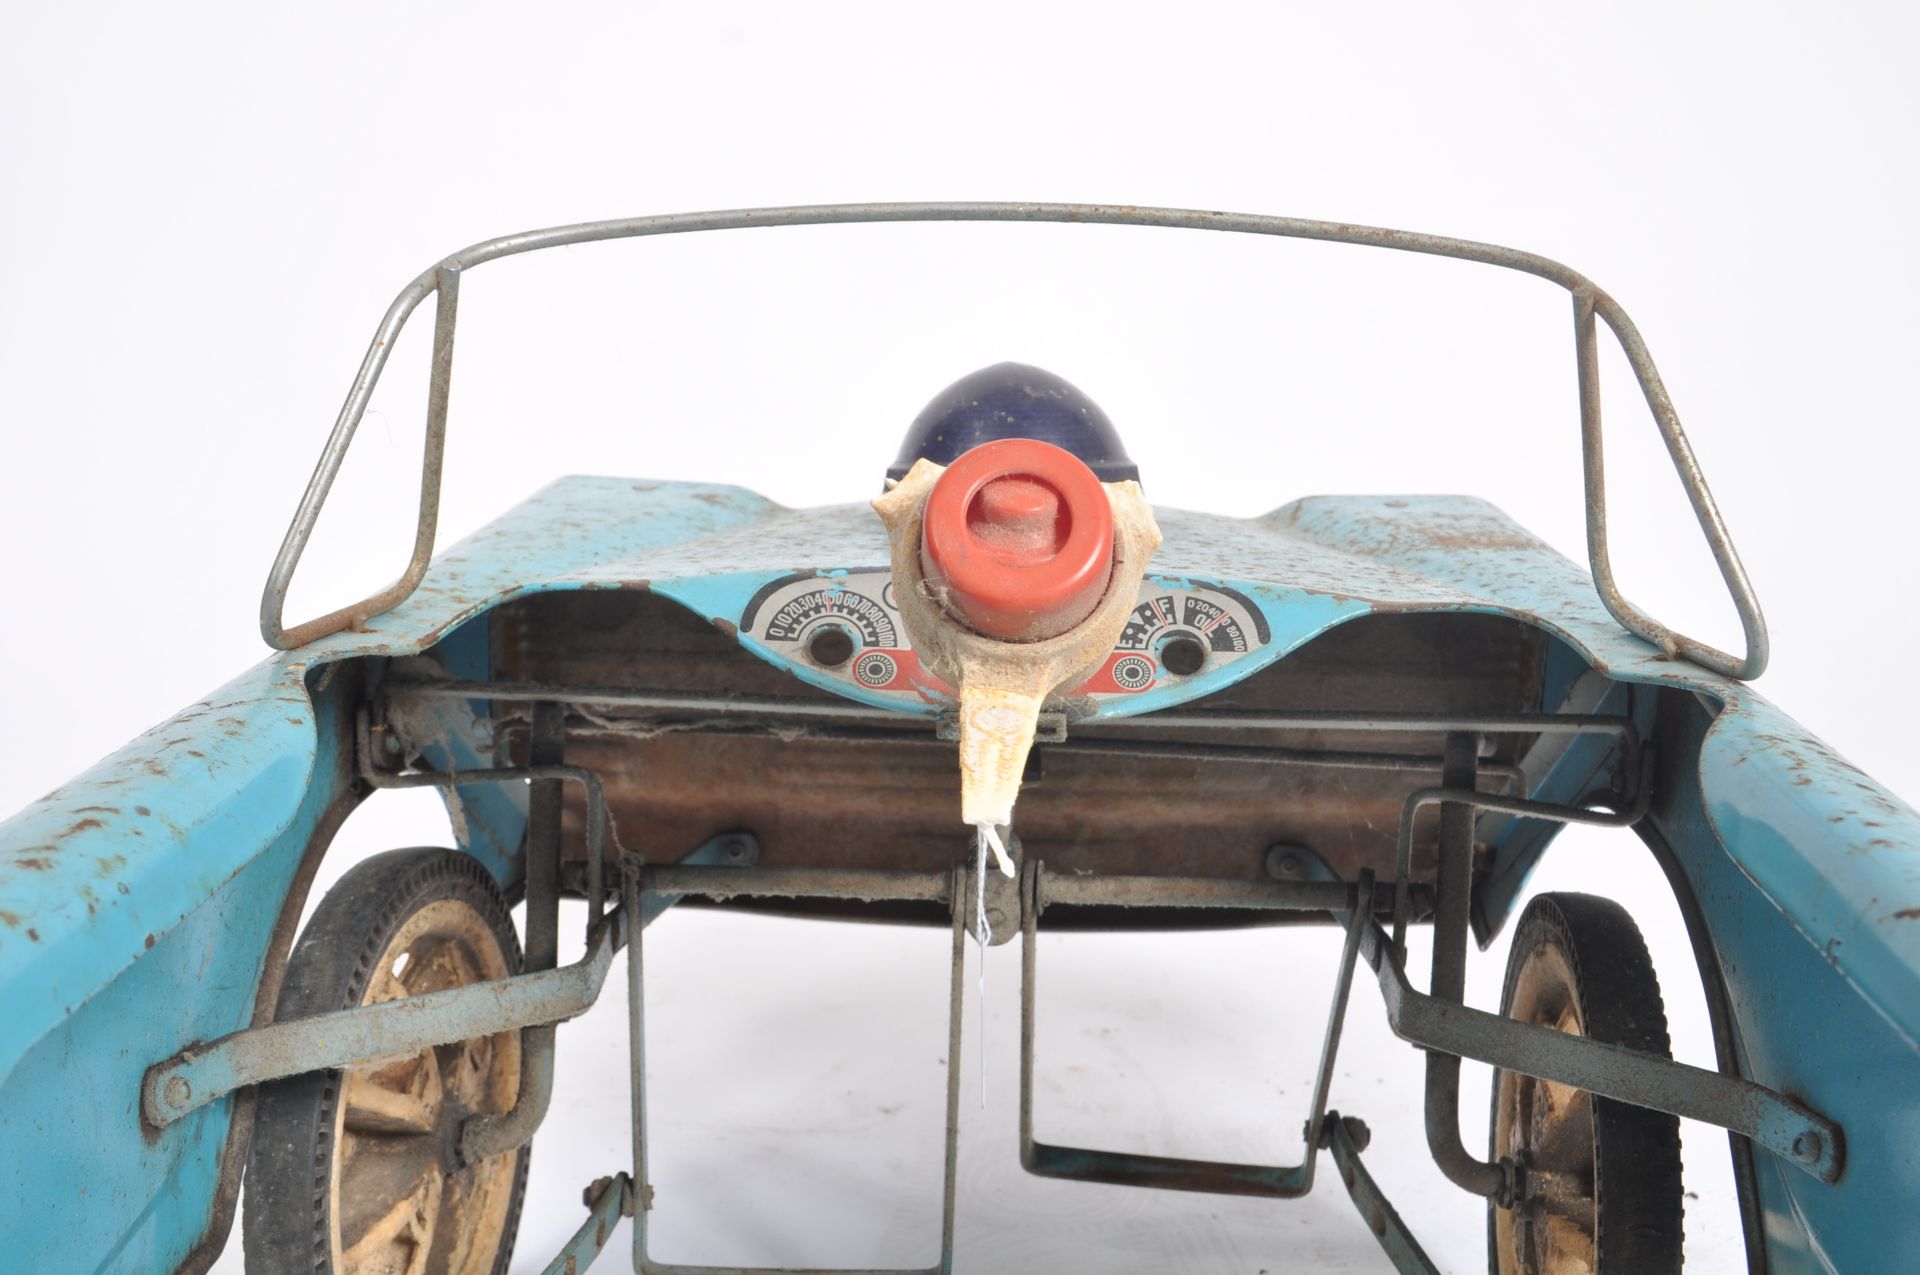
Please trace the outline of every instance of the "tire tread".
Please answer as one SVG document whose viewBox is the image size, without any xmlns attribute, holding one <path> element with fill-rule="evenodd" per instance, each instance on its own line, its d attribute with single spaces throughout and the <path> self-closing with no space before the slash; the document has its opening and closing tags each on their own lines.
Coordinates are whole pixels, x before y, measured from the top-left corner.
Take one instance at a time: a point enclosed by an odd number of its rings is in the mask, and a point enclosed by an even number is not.
<svg viewBox="0 0 1920 1275">
<path fill-rule="evenodd" d="M 486 919 L 515 974 L 523 958 L 507 906 L 491 876 L 473 857 L 447 849 L 413 848 L 384 851 L 357 864 L 330 890 L 309 919 L 292 952 L 273 1021 L 287 1021 L 358 1005 L 372 977 L 376 960 L 408 917 L 430 902 L 453 897 L 467 901 Z M 341 1090 L 340 1071 L 307 1073 L 262 1085 L 244 1180 L 242 1239 L 247 1271 L 273 1275 L 302 1272 L 331 1275 L 330 1202 L 333 1115 Z M 530 1145 L 521 1147 L 503 1243 L 494 1270 L 499 1275 L 508 1269 L 525 1191 Z"/>
<path fill-rule="evenodd" d="M 1639 928 L 1625 908 L 1608 898 L 1576 892 L 1549 892 L 1537 896 L 1522 915 L 1513 938 L 1501 999 L 1501 1014 L 1511 1016 L 1517 980 L 1529 954 L 1546 943 L 1556 944 L 1566 953 L 1588 1037 L 1671 1058 L 1669 1029 L 1657 975 Z M 1683 1259 L 1684 1204 L 1678 1117 L 1597 1095 L 1593 1100 L 1595 1155 L 1596 1253 L 1599 1275 L 1664 1275 L 1681 1270 Z M 1497 1251 L 1493 1242 L 1496 1208 L 1488 1205 L 1489 1270 L 1499 1275 Z M 1500 1072 L 1495 1071 L 1491 1102 L 1497 1111 Z"/>
</svg>

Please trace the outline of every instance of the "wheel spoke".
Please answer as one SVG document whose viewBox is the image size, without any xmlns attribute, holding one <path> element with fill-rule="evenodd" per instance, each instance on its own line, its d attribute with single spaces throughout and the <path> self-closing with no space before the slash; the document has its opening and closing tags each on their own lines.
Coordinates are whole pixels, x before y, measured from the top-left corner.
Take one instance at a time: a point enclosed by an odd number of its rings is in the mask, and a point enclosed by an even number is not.
<svg viewBox="0 0 1920 1275">
<path fill-rule="evenodd" d="M 477 1037 L 446 1047 L 445 1082 L 448 1090 L 469 1107 L 476 1110 L 488 1110 L 487 1082 L 494 1065 L 494 1043 L 492 1037 Z"/>
<path fill-rule="evenodd" d="M 462 944 L 450 942 L 443 947 L 450 986 L 463 986 L 485 980 L 485 976 L 475 964 L 472 956 Z"/>
<path fill-rule="evenodd" d="M 1532 1133 L 1533 1161 L 1543 1168 L 1574 1176 L 1591 1184 L 1594 1152 L 1592 1095 L 1586 1091 L 1553 1085 L 1552 1103 L 1546 1117 Z"/>
<path fill-rule="evenodd" d="M 425 1139 L 404 1139 L 368 1146 L 352 1161 L 350 1187 L 342 1191 L 338 1201 L 343 1256 L 348 1275 L 416 1275 L 426 1264 L 438 1215 L 443 1177 L 433 1149 Z"/>
<path fill-rule="evenodd" d="M 504 1234 L 499 1224 L 474 1225 L 477 1220 L 501 1217 L 507 1205 L 515 1172 L 510 1162 L 504 1166 L 497 1163 L 475 1166 L 447 1181 L 440 1201 L 447 1237 L 444 1269 L 454 1272 L 490 1270 Z"/>
<path fill-rule="evenodd" d="M 1539 1101 L 1537 1081 L 1531 1077 L 1515 1075 L 1513 1086 L 1512 1111 L 1513 1133 L 1512 1144 L 1515 1151 L 1530 1152 L 1535 1139 L 1538 1122 L 1537 1105 Z"/>
<path fill-rule="evenodd" d="M 1525 1205 L 1529 1211 L 1541 1217 L 1563 1218 L 1585 1229 L 1591 1230 L 1594 1210 L 1594 1201 L 1590 1182 L 1585 1175 L 1535 1169 L 1529 1172 L 1527 1183 L 1528 1197 Z"/>
<path fill-rule="evenodd" d="M 460 942 L 448 938 L 434 941 L 425 941 L 415 946 L 406 979 L 406 994 L 415 995 L 467 985 L 484 979 Z"/>
<path fill-rule="evenodd" d="M 352 1133 L 367 1135 L 420 1135 L 435 1131 L 443 1099 L 439 1065 L 435 1050 L 429 1049 L 410 1059 L 374 1070 L 349 1072 L 344 1086 L 345 1126 Z"/>
<path fill-rule="evenodd" d="M 1566 1217 L 1551 1215 L 1542 1220 L 1544 1235 L 1544 1270 L 1547 1275 L 1593 1275 L 1597 1258 L 1596 1246 L 1589 1218 L 1585 1224 Z"/>
</svg>

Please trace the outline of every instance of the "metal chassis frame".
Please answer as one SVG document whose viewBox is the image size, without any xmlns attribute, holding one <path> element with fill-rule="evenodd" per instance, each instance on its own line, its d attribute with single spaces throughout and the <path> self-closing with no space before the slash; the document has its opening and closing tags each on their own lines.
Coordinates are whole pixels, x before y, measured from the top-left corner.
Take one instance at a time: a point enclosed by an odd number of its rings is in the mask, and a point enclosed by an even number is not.
<svg viewBox="0 0 1920 1275">
<path fill-rule="evenodd" d="M 1346 243 L 1454 258 L 1516 270 L 1556 283 L 1572 297 L 1589 567 L 1605 608 L 1624 627 L 1662 650 L 1732 678 L 1754 679 L 1767 667 L 1770 646 L 1760 605 L 1661 377 L 1637 328 L 1618 303 L 1583 275 L 1544 256 L 1475 241 L 1336 222 L 1182 209 L 1065 203 L 925 202 L 827 205 L 693 213 L 581 223 L 490 239 L 449 256 L 413 280 L 392 303 L 378 328 L 297 508 L 262 593 L 261 634 L 274 649 L 294 649 L 329 634 L 360 626 L 409 598 L 426 574 L 436 538 L 458 301 L 463 272 L 488 261 L 541 249 L 598 241 L 754 227 L 832 224 L 973 221 L 1089 223 L 1229 232 Z M 394 343 L 413 312 L 431 294 L 436 300 L 421 489 L 412 555 L 399 580 L 364 600 L 288 628 L 283 621 L 288 588 Z M 1744 629 L 1745 654 L 1737 657 L 1670 629 L 1627 600 L 1615 580 L 1609 554 L 1596 318 L 1611 329 L 1632 369 Z"/>
<path fill-rule="evenodd" d="M 1372 915 L 1373 883 L 1227 883 L 1166 878 L 1062 878 L 1051 884 L 1037 862 L 1026 871 L 1029 906 L 1023 918 L 1021 1147 L 1023 1164 L 1033 1173 L 1079 1180 L 1287 1198 L 1311 1187 L 1317 1149 L 1331 1146 L 1355 1201 L 1385 1243 L 1378 1190 L 1356 1186 L 1357 1146 L 1325 1106 L 1356 955 L 1376 969 L 1391 1028 L 1410 1043 L 1725 1127 L 1747 1135 L 1814 1175 L 1832 1182 L 1839 1170 L 1839 1133 L 1830 1122 L 1751 1082 L 1477 1011 L 1415 992 L 1388 932 Z M 1302 1164 L 1274 1169 L 1062 1148 L 1036 1141 L 1031 1128 L 1038 911 L 1061 902 L 1111 906 L 1275 908 L 1348 911 L 1347 940 L 1330 1011 Z M 557 1022 L 585 1011 L 595 1000 L 614 952 L 650 892 L 723 898 L 754 896 L 896 899 L 947 902 L 953 911 L 953 959 L 950 974 L 949 1059 L 960 1057 L 960 996 L 965 934 L 955 874 L 647 866 L 628 861 L 625 902 L 597 926 L 590 956 L 572 967 L 242 1031 L 166 1061 L 148 1072 L 142 1103 L 150 1123 L 165 1124 L 238 1087 L 308 1071 L 362 1065 L 474 1035 Z M 645 1184 L 643 944 L 629 940 L 635 1172 Z M 951 1272 L 959 1069 L 950 1062 L 941 1261 L 925 1271 Z M 646 1253 L 644 1220 L 651 1194 L 644 1186 L 621 1197 L 636 1219 L 634 1269 L 649 1275 L 725 1275 L 739 1269 L 655 1263 Z M 1394 1219 L 1403 1252 L 1419 1250 Z"/>
<path fill-rule="evenodd" d="M 1377 977 L 1391 1030 L 1428 1053 L 1428 1128 L 1436 1160 L 1455 1182 L 1501 1203 L 1519 1186 L 1512 1163 L 1480 1164 L 1458 1146 L 1457 1067 L 1462 1057 L 1727 1128 L 1828 1183 L 1840 1176 L 1844 1145 L 1837 1126 L 1780 1094 L 1750 1081 L 1467 1008 L 1445 971 L 1466 947 L 1465 898 L 1436 893 L 1433 990 L 1419 993 L 1408 979 L 1404 938 L 1415 891 L 1409 877 L 1413 817 L 1424 804 L 1442 805 L 1440 883 L 1467 881 L 1475 811 L 1619 826 L 1638 824 L 1645 811 L 1653 760 L 1627 718 L 1541 714 L 1449 718 L 1444 715 L 1237 712 L 1166 714 L 1163 726 L 1434 730 L 1447 735 L 1442 786 L 1415 790 L 1402 807 L 1396 881 L 1383 899 L 1368 872 L 1355 881 L 1245 881 L 1141 876 L 1049 877 L 1039 860 L 1024 863 L 1019 894 L 1023 953 L 1020 1136 L 1022 1164 L 1036 1174 L 1087 1181 L 1287 1198 L 1311 1189 L 1318 1150 L 1330 1152 L 1356 1205 L 1400 1271 L 1435 1269 L 1360 1164 L 1365 1125 L 1327 1109 L 1340 1033 L 1357 964 L 1364 959 Z M 1062 1147 L 1038 1141 L 1032 1133 L 1038 918 L 1054 905 L 1329 912 L 1344 925 L 1345 943 L 1330 1007 L 1300 1165 L 1277 1167 L 1238 1165 Z M 305 1072 L 365 1065 L 479 1034 L 520 1029 L 545 1031 L 593 1006 L 618 948 L 628 946 L 634 1168 L 587 1189 L 588 1220 L 548 1270 L 578 1272 L 604 1249 L 614 1218 L 634 1216 L 634 1269 L 651 1275 L 733 1275 L 739 1268 L 663 1265 L 647 1255 L 645 1218 L 652 1195 L 646 1176 L 643 928 L 661 906 L 679 897 L 804 897 L 946 903 L 953 917 L 941 1256 L 933 1267 L 877 1275 L 947 1275 L 952 1271 L 967 867 L 920 873 L 646 864 L 630 854 L 621 860 L 621 904 L 603 915 L 601 875 L 589 868 L 588 951 L 578 963 L 431 994 L 242 1030 L 157 1063 L 142 1079 L 142 1119 L 156 1129 L 242 1087 Z M 1596 811 L 1477 791 L 1477 735 L 1515 731 L 1613 734 L 1626 772 L 1640 777 L 1622 811 Z M 519 688 L 464 683 L 431 686 L 430 693 L 533 702 L 536 765 L 463 772 L 396 774 L 375 769 L 367 711 L 355 722 L 359 769 L 375 787 L 405 787 L 530 779 L 548 798 L 540 828 L 529 824 L 529 877 L 536 848 L 557 864 L 558 784 L 572 780 L 586 787 L 588 842 L 602 847 L 608 823 L 597 775 L 560 762 L 565 702 L 593 697 L 579 688 Z M 680 695 L 660 709 L 781 717 L 795 705 Z M 524 1088 L 514 1111 L 499 1119 L 523 1140 L 544 1115 L 546 1096 Z M 876 1275 L 854 1271 L 794 1272 L 761 1267 L 769 1275 Z M 529 898 L 529 950 L 536 909 Z"/>
<path fill-rule="evenodd" d="M 1088 1182 L 1276 1198 L 1297 1198 L 1311 1191 L 1340 1038 L 1363 935 L 1372 921 L 1375 897 L 1372 873 L 1363 871 L 1357 885 L 1335 882 L 1275 882 L 1222 897 L 1216 881 L 1134 877 L 1131 882 L 1142 895 L 1152 894 L 1158 906 L 1218 906 L 1296 910 L 1344 909 L 1346 937 L 1329 1009 L 1309 1113 L 1303 1128 L 1304 1156 L 1298 1165 L 1269 1167 L 1067 1147 L 1038 1141 L 1034 1135 L 1033 1075 L 1036 1050 L 1038 919 L 1050 903 L 1107 902 L 1127 892 L 1128 879 L 1047 878 L 1043 864 L 1034 860 L 1023 870 L 1020 1100 L 1019 1139 L 1022 1166 L 1036 1175 Z"/>
<path fill-rule="evenodd" d="M 946 1095 L 940 1257 L 930 1266 L 918 1268 L 746 1268 L 661 1263 L 648 1255 L 648 1215 L 653 1203 L 647 1167 L 644 982 L 644 946 L 637 933 L 628 948 L 629 972 L 630 1091 L 634 1177 L 639 1186 L 633 1209 L 632 1267 L 640 1275 L 747 1275 L 747 1271 L 776 1275 L 951 1275 L 954 1255 L 965 938 L 965 868 L 958 866 L 948 873 L 845 872 L 820 869 L 767 869 L 744 874 L 733 869 L 648 867 L 633 855 L 623 860 L 624 908 L 640 914 L 650 893 L 723 898 L 745 896 L 857 898 L 866 901 L 922 901 L 947 903 L 951 916 Z"/>
</svg>

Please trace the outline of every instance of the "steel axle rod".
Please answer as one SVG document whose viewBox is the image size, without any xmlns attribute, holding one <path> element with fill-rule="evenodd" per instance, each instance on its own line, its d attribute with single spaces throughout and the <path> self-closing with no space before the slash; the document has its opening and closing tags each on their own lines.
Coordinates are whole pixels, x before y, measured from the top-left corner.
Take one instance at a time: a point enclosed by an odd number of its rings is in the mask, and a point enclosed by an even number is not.
<svg viewBox="0 0 1920 1275">
<path fill-rule="evenodd" d="M 1713 1125 L 1745 1135 L 1797 1167 L 1826 1182 L 1838 1180 L 1844 1147 L 1838 1125 L 1751 1081 L 1430 997 L 1415 990 L 1397 960 L 1388 931 L 1372 922 L 1363 934 L 1363 956 L 1376 971 L 1390 1027 L 1400 1038 L 1421 1047 Z"/>
<path fill-rule="evenodd" d="M 245 1086 L 318 1070 L 338 1069 L 406 1057 L 433 1046 L 572 1019 L 595 1004 L 616 952 L 627 940 L 626 914 L 616 911 L 594 930 L 585 958 L 572 965 L 242 1030 L 196 1048 L 188 1049 L 148 1069 L 142 1084 L 142 1114 L 149 1125 L 163 1128 L 207 1103 Z"/>
</svg>

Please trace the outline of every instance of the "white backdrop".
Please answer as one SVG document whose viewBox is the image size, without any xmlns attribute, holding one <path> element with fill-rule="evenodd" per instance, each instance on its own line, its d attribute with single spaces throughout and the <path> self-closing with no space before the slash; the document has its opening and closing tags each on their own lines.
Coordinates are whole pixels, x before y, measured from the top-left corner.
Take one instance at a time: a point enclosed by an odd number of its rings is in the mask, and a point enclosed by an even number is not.
<svg viewBox="0 0 1920 1275">
<path fill-rule="evenodd" d="M 1427 8 L 984 3 L 934 10 L 885 5 L 605 8 L 502 6 L 16 6 L 0 44 L 0 608 L 0 810 L 11 811 L 258 658 L 258 586 L 372 326 L 394 291 L 439 255 L 484 236 L 557 222 L 708 207 L 898 198 L 1079 199 L 1277 212 L 1428 230 L 1526 246 L 1583 269 L 1628 305 L 1654 349 L 1768 610 L 1777 657 L 1763 690 L 1899 792 L 1920 793 L 1905 720 L 1920 698 L 1897 673 L 1911 641 L 1915 213 L 1910 11 L 1773 5 Z M 949 226 L 780 230 L 590 247 L 485 266 L 464 288 L 443 545 L 563 472 L 732 480 L 794 505 L 867 498 L 917 407 L 956 375 L 1006 357 L 1047 366 L 1086 387 L 1118 423 L 1157 503 L 1253 514 L 1315 491 L 1463 491 L 1485 494 L 1575 557 L 1582 545 L 1568 305 L 1549 284 L 1480 267 L 1332 246 L 1109 228 Z M 682 915 L 658 930 L 659 1253 L 687 1261 L 924 1261 L 936 1221 L 942 940 L 928 934 Z M 1290 1157 L 1334 953 L 1329 934 L 1067 941 L 1048 949 L 1044 1130 L 1061 1138 L 1225 1158 Z M 959 1248 L 963 1269 L 1056 1271 L 1384 1269 L 1333 1178 L 1304 1203 L 1258 1204 L 1038 1182 L 1013 1160 L 1014 951 L 990 958 L 988 1108 L 968 1082 Z M 302 616 L 384 584 L 404 558 L 419 447 L 425 320 L 398 350 L 293 600 Z M 1738 632 L 1619 360 L 1608 369 L 1617 567 L 1636 602 L 1726 645 Z M 1389 1039 L 1363 986 L 1335 1102 L 1373 1123 L 1378 1174 L 1447 1270 L 1478 1267 L 1481 1216 L 1421 1152 L 1415 1053 Z M 536 1270 L 578 1219 L 577 1187 L 621 1163 L 623 1032 L 612 1009 L 562 1034 L 562 1099 L 536 1147 L 534 1189 L 516 1270 Z M 1711 1062 L 1677 913 L 1637 842 L 1567 838 L 1536 885 L 1604 889 L 1636 909 L 1669 985 L 1681 1056 Z M 1689 1261 L 1699 1270 L 1737 1265 L 1721 1138 L 1688 1129 Z M 326 877 L 369 850 L 447 836 L 434 804 L 393 797 L 354 817 Z M 1474 962 L 1478 1003 L 1495 999 L 1503 945 Z"/>
</svg>

